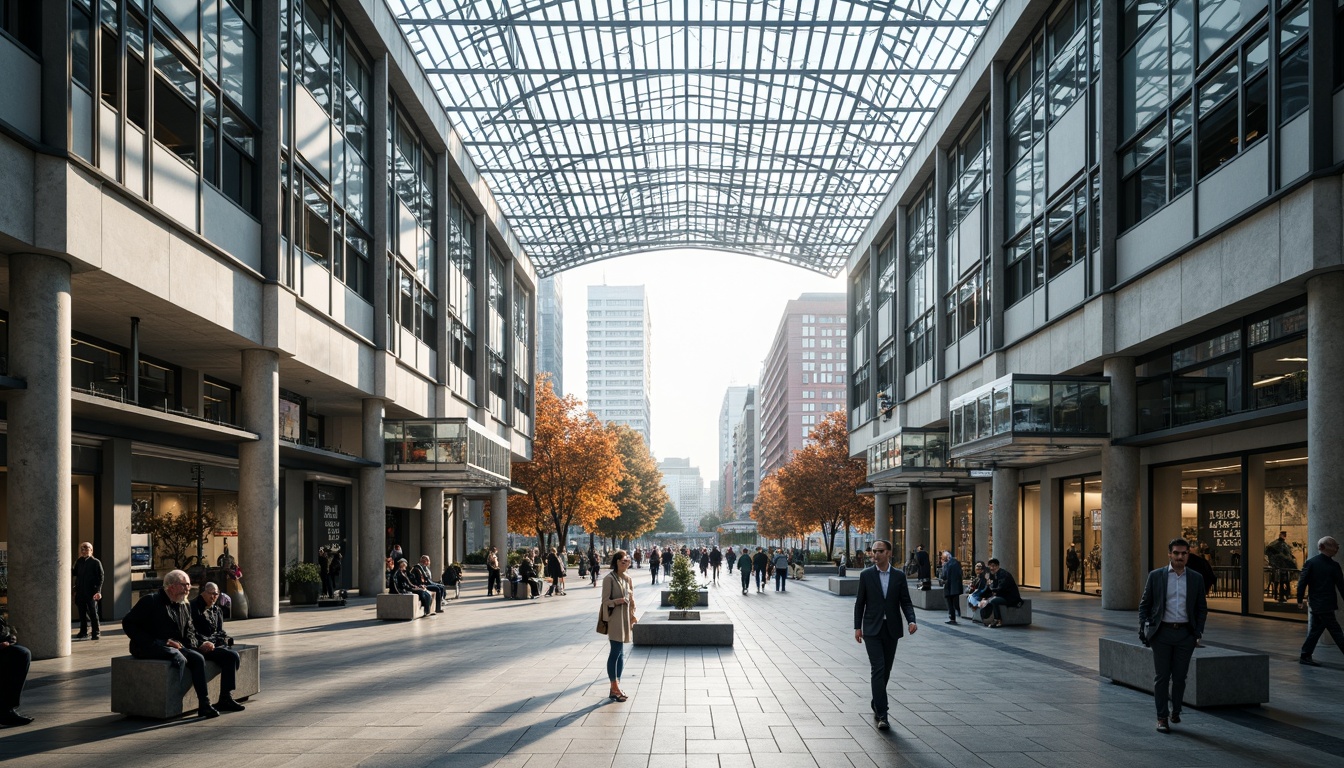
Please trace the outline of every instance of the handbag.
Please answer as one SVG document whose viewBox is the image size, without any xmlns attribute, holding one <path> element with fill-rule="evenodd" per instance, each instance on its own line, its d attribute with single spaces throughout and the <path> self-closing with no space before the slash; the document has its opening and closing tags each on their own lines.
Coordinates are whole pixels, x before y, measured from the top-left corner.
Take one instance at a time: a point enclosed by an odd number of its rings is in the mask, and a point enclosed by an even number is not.
<svg viewBox="0 0 1344 768">
<path fill-rule="evenodd" d="M 596 633 L 603 635 L 607 635 L 609 631 L 609 623 L 606 616 L 606 605 L 605 607 L 606 596 L 604 591 L 603 599 L 599 606 L 599 611 L 596 628 Z"/>
</svg>

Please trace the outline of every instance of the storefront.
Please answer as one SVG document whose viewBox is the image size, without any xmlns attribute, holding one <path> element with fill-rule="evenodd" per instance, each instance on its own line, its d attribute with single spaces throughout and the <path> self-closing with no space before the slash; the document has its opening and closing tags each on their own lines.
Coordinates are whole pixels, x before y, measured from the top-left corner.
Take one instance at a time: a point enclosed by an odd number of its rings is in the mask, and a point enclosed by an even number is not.
<svg viewBox="0 0 1344 768">
<path fill-rule="evenodd" d="M 932 531 L 933 551 L 930 559 L 936 564 L 941 552 L 949 551 L 964 564 L 974 562 L 974 497 L 971 493 L 933 500 Z"/>
<path fill-rule="evenodd" d="M 1021 485 L 1019 504 L 1020 515 L 1019 526 L 1020 541 L 1018 582 L 1022 586 L 1040 587 L 1041 583 L 1041 544 L 1042 540 L 1041 521 L 1041 489 L 1039 483 Z"/>
<path fill-rule="evenodd" d="M 1060 510 L 1065 549 L 1063 560 L 1064 566 L 1064 590 L 1093 595 L 1101 595 L 1101 572 L 1103 561 L 1101 488 L 1102 480 L 1100 475 L 1081 476 L 1060 480 Z"/>
<path fill-rule="evenodd" d="M 1307 536 L 1307 448 L 1303 446 L 1263 452 L 1251 452 L 1151 468 L 1153 551 L 1154 568 L 1162 565 L 1167 541 L 1173 536 L 1184 536 L 1211 565 L 1216 579 L 1209 597 L 1210 610 L 1302 620 L 1307 616 L 1296 608 L 1295 591 L 1300 565 L 1316 551 Z"/>
</svg>

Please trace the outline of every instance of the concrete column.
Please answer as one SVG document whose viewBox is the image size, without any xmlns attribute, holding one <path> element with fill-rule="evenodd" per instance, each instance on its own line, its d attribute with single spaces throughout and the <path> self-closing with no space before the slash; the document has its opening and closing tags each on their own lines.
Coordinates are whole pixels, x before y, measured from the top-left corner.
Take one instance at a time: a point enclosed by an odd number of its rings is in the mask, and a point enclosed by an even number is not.
<svg viewBox="0 0 1344 768">
<path fill-rule="evenodd" d="M 418 555 L 429 555 L 435 578 L 441 572 L 445 564 L 444 531 L 444 493 L 442 488 L 421 488 L 420 518 L 421 524 L 421 550 Z"/>
<path fill-rule="evenodd" d="M 360 543 L 358 575 L 360 595 L 365 596 L 381 594 L 385 588 L 385 476 L 383 466 L 360 468 L 359 531 Z M 383 432 L 384 400 L 377 398 L 365 398 L 362 402 L 362 458 L 383 463 Z"/>
<path fill-rule="evenodd" d="M 459 550 L 461 538 L 459 534 L 460 527 L 460 518 L 458 514 L 459 498 L 454 496 L 445 499 L 444 546 L 445 554 L 444 553 L 445 563 L 457 562 L 461 560 L 461 554 Z"/>
<path fill-rule="evenodd" d="M 507 553 L 507 509 L 508 489 L 499 489 L 491 492 L 491 506 L 489 546 L 498 547 L 500 553 Z M 563 541 L 559 544 L 563 547 Z"/>
<path fill-rule="evenodd" d="M 1344 449 L 1338 435 L 1339 425 L 1344 423 L 1344 401 L 1338 395 L 1338 383 L 1344 380 L 1344 349 L 1339 342 L 1344 329 L 1344 273 L 1332 272 L 1311 278 L 1307 284 L 1308 335 L 1307 339 L 1309 364 L 1307 425 L 1309 458 L 1308 467 L 1308 526 L 1307 555 L 1316 555 L 1316 541 L 1328 535 L 1344 540 L 1344 508 L 1338 501 L 1344 497 L 1344 472 L 1340 471 Z"/>
<path fill-rule="evenodd" d="M 891 517 L 889 495 L 884 492 L 874 493 L 874 537 L 884 539 L 891 537 Z"/>
<path fill-rule="evenodd" d="M 1016 578 L 1020 578 L 1018 556 L 1020 546 L 1019 473 L 1017 469 L 1009 468 L 997 468 L 993 470 L 992 489 L 992 546 L 991 556 L 998 559 L 1001 567 L 1007 569 Z"/>
<path fill-rule="evenodd" d="M 1139 448 L 1131 446 L 1116 446 L 1109 441 L 1102 447 L 1102 608 L 1114 610 L 1131 610 L 1137 608 L 1146 572 L 1139 561 Z M 1104 374 L 1110 378 L 1111 433 L 1113 440 L 1131 436 L 1136 431 L 1137 401 L 1134 359 L 1129 357 L 1113 357 L 1104 361 Z"/>
<path fill-rule="evenodd" d="M 37 660 L 70 655 L 72 544 L 70 366 L 71 271 L 68 263 L 45 255 L 17 254 L 10 256 L 9 374 L 26 382 L 26 389 L 11 392 L 8 403 L 9 615 L 22 632 L 22 640 Z"/>
<path fill-rule="evenodd" d="M 906 513 L 906 531 L 905 552 L 900 555 L 899 563 L 907 562 L 910 553 L 920 544 L 924 544 L 927 550 L 929 546 L 928 537 L 928 517 L 927 508 L 922 487 L 911 486 L 907 492 Z"/>
<path fill-rule="evenodd" d="M 242 427 L 258 435 L 258 440 L 239 444 L 239 476 L 244 479 L 239 485 L 238 504 L 239 539 L 237 546 L 238 563 L 245 573 L 244 588 L 248 597 L 249 618 L 278 616 L 280 571 L 282 566 L 279 532 L 279 358 L 276 352 L 264 349 L 247 349 L 242 352 L 242 386 L 239 398 Z"/>
<path fill-rule="evenodd" d="M 974 487 L 973 503 L 974 507 L 974 556 L 976 560 L 986 560 L 990 550 L 990 529 L 991 507 L 990 500 L 992 483 L 977 483 Z M 973 566 L 973 563 L 963 563 L 963 566 Z"/>
<path fill-rule="evenodd" d="M 486 545 L 484 518 L 484 501 L 479 499 L 472 499 L 467 502 L 468 508 L 468 518 L 467 522 L 468 532 L 467 536 L 468 542 L 468 551 L 478 551 Z"/>
<path fill-rule="evenodd" d="M 101 507 L 103 511 L 100 529 L 100 548 L 95 552 L 105 569 L 101 617 L 106 620 L 125 616 L 132 606 L 130 547 L 132 486 L 131 465 L 131 440 L 123 438 L 114 438 L 102 443 Z"/>
<path fill-rule="evenodd" d="M 988 237 L 990 260 L 986 277 L 990 280 L 989 303 L 989 334 L 986 340 L 986 351 L 1000 349 L 1004 343 L 1003 318 L 1005 306 L 1005 262 L 1002 245 L 1006 235 L 1005 213 L 1007 193 L 1002 182 L 1007 169 L 1005 161 L 1006 145 L 1004 134 L 998 127 L 1006 125 L 1008 107 L 1006 103 L 1006 63 L 1000 59 L 990 64 L 990 124 L 995 127 L 990 132 L 989 158 L 990 188 L 985 203 L 988 207 Z M 977 557 L 983 560 L 988 552 L 987 539 L 985 549 L 977 549 Z"/>
</svg>

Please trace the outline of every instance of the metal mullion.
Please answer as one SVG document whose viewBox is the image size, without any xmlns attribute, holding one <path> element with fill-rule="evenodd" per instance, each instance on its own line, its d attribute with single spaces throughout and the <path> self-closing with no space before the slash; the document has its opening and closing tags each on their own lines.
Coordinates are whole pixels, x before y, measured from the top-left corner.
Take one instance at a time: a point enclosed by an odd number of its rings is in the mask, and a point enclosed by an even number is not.
<svg viewBox="0 0 1344 768">
<path fill-rule="evenodd" d="M 570 216 L 574 217 L 574 223 L 580 226 L 592 222 L 591 217 L 581 217 L 575 209 L 574 200 L 566 195 L 565 204 Z M 560 51 L 556 43 L 556 35 L 550 35 L 547 39 L 554 57 L 557 62 L 561 60 Z M 572 41 L 572 36 L 564 35 L 570 61 L 575 60 L 575 52 Z M 573 105 L 570 92 L 565 91 L 564 108 L 573 114 Z M 561 140 L 566 150 L 571 149 L 569 134 L 564 134 Z M 553 91 L 548 95 L 554 109 L 559 107 L 559 102 Z M 554 165 L 557 152 L 553 150 L 547 157 L 548 164 Z M 557 10 L 563 20 L 564 12 L 564 5 L 558 5 Z M 561 183 L 557 181 L 555 186 L 560 187 Z M 569 188 L 569 184 L 564 184 L 565 188 Z"/>
<path fill-rule="evenodd" d="M 831 41 L 831 35 L 826 32 L 818 32 L 814 30 L 808 36 L 804 54 L 807 61 L 813 61 L 813 40 L 819 33 L 821 36 L 821 44 L 815 60 L 824 64 Z M 801 199 L 795 197 L 785 205 L 784 214 L 795 214 L 810 207 Z M 799 110 L 804 114 L 813 114 L 818 95 L 818 89 L 813 85 L 807 89 L 807 111 Z M 795 136 L 791 130 L 786 151 L 799 151 L 792 145 L 796 137 L 800 146 L 808 140 L 808 133 L 805 129 L 800 136 Z M 821 0 L 814 0 L 813 11 L 814 17 L 820 9 Z M 831 4 L 829 10 L 830 20 L 835 21 L 835 4 Z M 817 149 L 816 137 L 813 137 L 811 149 Z M 807 82 L 806 78 L 798 78 L 801 85 Z M 829 97 L 823 99 L 823 104 L 829 103 Z M 802 108 L 801 98 L 797 107 Z M 841 35 L 842 40 L 846 37 L 843 31 Z M 852 4 L 849 12 L 854 13 Z"/>
</svg>

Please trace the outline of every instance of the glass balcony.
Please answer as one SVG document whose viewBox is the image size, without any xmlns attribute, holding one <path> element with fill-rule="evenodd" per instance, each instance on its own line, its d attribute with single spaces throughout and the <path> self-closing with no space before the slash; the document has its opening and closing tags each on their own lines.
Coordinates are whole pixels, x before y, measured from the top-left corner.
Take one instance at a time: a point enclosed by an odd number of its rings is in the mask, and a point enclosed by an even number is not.
<svg viewBox="0 0 1344 768">
<path fill-rule="evenodd" d="M 446 419 L 384 420 L 384 464 L 389 477 L 395 477 L 417 485 L 469 489 L 508 487 L 511 476 L 511 454 L 509 444 L 470 419 L 450 418 Z"/>
<path fill-rule="evenodd" d="M 1109 379 L 1105 377 L 1051 376 L 1011 374 L 953 400 L 949 407 L 949 429 L 950 457 L 1011 466 L 1026 466 L 1094 452 L 1110 438 Z"/>
<path fill-rule="evenodd" d="M 888 489 L 894 486 L 926 483 L 930 481 L 966 479 L 969 472 L 951 457 L 947 430 L 940 428 L 902 428 L 900 432 L 884 439 L 867 449 L 867 481 L 878 489 Z"/>
</svg>

